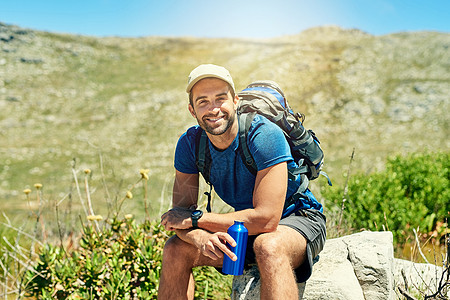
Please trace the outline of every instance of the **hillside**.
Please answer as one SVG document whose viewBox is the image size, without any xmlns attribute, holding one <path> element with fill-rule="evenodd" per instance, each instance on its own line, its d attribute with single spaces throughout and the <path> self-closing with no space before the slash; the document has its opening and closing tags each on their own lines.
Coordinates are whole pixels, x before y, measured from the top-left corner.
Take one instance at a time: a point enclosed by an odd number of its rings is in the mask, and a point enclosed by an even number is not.
<svg viewBox="0 0 450 300">
<path fill-rule="evenodd" d="M 187 96 L 184 91 L 188 73 L 199 64 L 209 62 L 226 66 L 232 74 L 238 89 L 255 79 L 271 79 L 280 83 L 294 109 L 307 114 L 305 126 L 314 130 L 321 140 L 326 156 L 325 169 L 336 183 L 343 183 L 351 151 L 355 148 L 353 171 L 369 172 L 382 169 L 386 156 L 406 152 L 432 150 L 449 151 L 450 33 L 416 32 L 373 36 L 357 30 L 344 30 L 337 27 L 321 27 L 309 29 L 297 35 L 263 40 L 147 37 L 139 38 L 99 38 L 41 32 L 0 23 L 0 209 L 10 211 L 27 206 L 20 204 L 22 190 L 40 181 L 43 185 L 49 202 L 59 200 L 74 187 L 71 169 L 75 157 L 77 170 L 92 169 L 93 197 L 100 207 L 106 192 L 101 186 L 103 177 L 112 194 L 121 193 L 139 177 L 139 169 L 150 169 L 150 197 L 153 209 L 158 210 L 160 198 L 169 202 L 174 147 L 179 135 L 194 122 L 187 110 Z M 127 208 L 140 216 L 140 211 L 130 204 Z M 324 184 L 325 180 L 320 179 L 316 184 Z"/>
</svg>

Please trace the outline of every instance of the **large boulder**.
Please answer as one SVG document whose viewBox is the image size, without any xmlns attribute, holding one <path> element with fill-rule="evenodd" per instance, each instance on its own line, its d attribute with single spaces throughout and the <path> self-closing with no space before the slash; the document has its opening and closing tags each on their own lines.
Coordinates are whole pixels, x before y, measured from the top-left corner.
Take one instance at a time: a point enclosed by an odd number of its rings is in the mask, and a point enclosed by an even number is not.
<svg viewBox="0 0 450 300">
<path fill-rule="evenodd" d="M 362 289 L 366 300 L 379 299 L 394 299 L 394 283 L 393 276 L 394 264 L 393 237 L 391 232 L 371 232 L 366 231 L 341 238 L 343 242 L 347 245 L 349 256 L 348 258 L 352 265 L 357 278 Z"/>
<path fill-rule="evenodd" d="M 442 274 L 442 269 L 428 264 L 416 264 L 401 260 L 394 260 L 393 251 L 393 237 L 391 232 L 370 232 L 366 231 L 355 234 L 334 239 L 327 240 L 319 260 L 314 266 L 313 274 L 307 282 L 299 285 L 299 299 L 314 300 L 320 299 L 327 300 L 332 299 L 349 300 L 396 299 L 396 288 L 402 279 L 400 273 L 402 269 L 408 278 L 409 285 L 414 286 L 425 280 L 427 285 L 436 286 L 436 282 L 431 278 L 436 278 L 436 274 Z M 234 278 L 231 298 L 235 300 L 251 300 L 260 298 L 260 278 L 258 269 L 255 267 Z"/>
<path fill-rule="evenodd" d="M 326 241 L 326 245 L 320 255 L 319 262 L 314 265 L 313 273 L 310 279 L 304 284 L 299 285 L 300 299 L 345 299 L 364 300 L 364 294 L 354 270 L 352 263 L 349 259 L 350 255 L 348 248 L 343 239 L 335 239 Z"/>
</svg>

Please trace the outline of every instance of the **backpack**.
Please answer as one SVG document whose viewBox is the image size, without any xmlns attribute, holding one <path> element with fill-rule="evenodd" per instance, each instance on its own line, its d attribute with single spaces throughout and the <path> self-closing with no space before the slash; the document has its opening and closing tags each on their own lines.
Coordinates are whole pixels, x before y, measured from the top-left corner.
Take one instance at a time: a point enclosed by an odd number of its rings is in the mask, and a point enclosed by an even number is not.
<svg viewBox="0 0 450 300">
<path fill-rule="evenodd" d="M 300 113 L 294 113 L 287 102 L 283 92 L 276 82 L 266 80 L 253 82 L 238 94 L 240 101 L 237 109 L 239 126 L 239 146 L 238 151 L 248 170 L 256 176 L 257 170 L 256 164 L 249 150 L 247 143 L 247 135 L 255 114 L 262 115 L 281 128 L 291 149 L 291 153 L 298 167 L 294 169 L 288 169 L 288 178 L 294 180 L 297 176 L 301 176 L 301 184 L 297 191 L 286 201 L 283 214 L 284 216 L 294 211 L 300 206 L 300 199 L 306 197 L 303 193 L 307 190 L 310 180 L 316 179 L 321 173 L 328 179 L 328 183 L 331 187 L 331 182 L 327 174 L 322 169 L 324 159 L 324 155 L 320 146 L 320 142 L 312 130 L 307 130 L 302 126 L 306 116 Z M 205 193 L 208 197 L 207 211 L 211 212 L 211 198 L 212 186 L 209 181 L 210 169 L 212 163 L 208 145 L 208 140 L 206 132 L 202 131 L 197 135 L 196 142 L 196 163 L 200 172 L 210 187 L 210 191 Z"/>
</svg>

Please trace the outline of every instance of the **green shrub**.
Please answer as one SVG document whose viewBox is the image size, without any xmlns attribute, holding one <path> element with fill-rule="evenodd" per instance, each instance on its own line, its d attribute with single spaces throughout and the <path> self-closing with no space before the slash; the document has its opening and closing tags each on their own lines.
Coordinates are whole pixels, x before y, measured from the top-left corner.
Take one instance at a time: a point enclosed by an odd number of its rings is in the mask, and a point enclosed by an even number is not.
<svg viewBox="0 0 450 300">
<path fill-rule="evenodd" d="M 57 299 L 156 299 L 161 266 L 163 247 L 170 233 L 164 231 L 158 222 L 145 222 L 138 226 L 133 218 L 120 220 L 116 219 L 110 220 L 108 228 L 97 231 L 92 223 L 83 226 L 83 232 L 77 249 L 64 249 L 63 247 L 46 244 L 40 251 L 38 260 L 35 265 L 33 270 L 27 272 L 27 280 L 26 289 L 28 296 L 44 299 L 52 298 Z M 204 267 L 194 269 L 194 278 L 198 283 L 195 295 L 197 299 L 217 298 L 222 299 L 229 297 L 231 290 L 231 278 L 224 279 L 214 268 Z"/>
<path fill-rule="evenodd" d="M 449 215 L 450 209 L 450 201 L 449 168 L 450 162 L 448 153 L 416 153 L 405 156 L 397 156 L 388 160 L 385 171 L 368 175 L 360 174 L 352 175 L 348 184 L 348 193 L 343 214 L 347 222 L 355 229 L 379 230 L 384 229 L 392 231 L 397 242 L 403 242 L 407 235 L 407 229 L 420 227 L 422 231 L 428 232 L 432 230 L 438 221 L 444 222 Z M 323 195 L 337 206 L 341 207 L 344 191 L 343 187 L 322 190 Z"/>
</svg>

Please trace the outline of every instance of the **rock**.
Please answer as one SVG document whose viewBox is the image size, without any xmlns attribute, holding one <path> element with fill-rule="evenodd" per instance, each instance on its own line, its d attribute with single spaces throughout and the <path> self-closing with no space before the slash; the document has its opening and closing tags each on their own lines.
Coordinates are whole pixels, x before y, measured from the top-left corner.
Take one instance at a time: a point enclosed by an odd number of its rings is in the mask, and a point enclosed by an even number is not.
<svg viewBox="0 0 450 300">
<path fill-rule="evenodd" d="M 20 101 L 18 97 L 12 96 L 8 96 L 6 99 L 6 101 L 13 102 L 18 102 Z"/>
<path fill-rule="evenodd" d="M 20 62 L 24 63 L 33 64 L 41 64 L 45 61 L 43 59 L 39 58 L 26 58 L 22 57 L 21 59 L 20 57 Z"/>
<path fill-rule="evenodd" d="M 400 259 L 394 259 L 394 276 L 395 286 L 405 287 L 405 278 L 408 288 L 408 292 L 414 296 L 419 297 L 420 293 L 425 291 L 428 295 L 435 293 L 437 291 L 443 272 L 443 268 L 432 264 L 416 263 Z M 449 289 L 446 296 L 450 299 L 450 291 Z"/>
<path fill-rule="evenodd" d="M 0 41 L 5 42 L 9 42 L 13 40 L 14 38 L 14 36 L 7 33 L 1 32 L 0 33 Z"/>
<path fill-rule="evenodd" d="M 251 269 L 244 271 L 244 274 L 239 276 L 235 276 L 233 282 L 231 297 L 234 300 L 260 299 L 260 277 L 258 269 L 255 265 Z"/>
<path fill-rule="evenodd" d="M 351 299 L 353 300 L 364 299 L 363 291 L 355 274 L 351 261 L 348 259 L 350 254 L 347 245 L 343 239 L 332 239 L 327 241 L 323 250 L 320 254 L 320 259 L 314 266 L 313 273 L 310 279 L 304 285 L 300 284 L 299 288 L 301 299 Z"/>
<path fill-rule="evenodd" d="M 347 245 L 349 258 L 364 294 L 364 299 L 368 300 L 373 299 L 394 299 L 393 281 L 393 237 L 391 232 L 371 232 L 365 231 L 360 233 L 347 236 L 342 238 L 343 242 Z"/>
<path fill-rule="evenodd" d="M 299 299 L 311 300 L 326 299 L 354 300 L 361 299 L 367 300 L 372 299 L 396 299 L 395 287 L 403 283 L 401 269 L 405 271 L 409 286 L 424 288 L 428 286 L 435 292 L 438 283 L 437 279 L 442 273 L 442 268 L 427 264 L 418 264 L 393 258 L 393 237 L 391 232 L 370 232 L 366 231 L 339 238 L 327 240 L 318 262 L 314 266 L 313 274 L 307 282 L 299 285 Z M 231 299 L 236 300 L 245 300 L 260 299 L 260 276 L 256 266 L 241 275 L 234 278 Z"/>
</svg>

